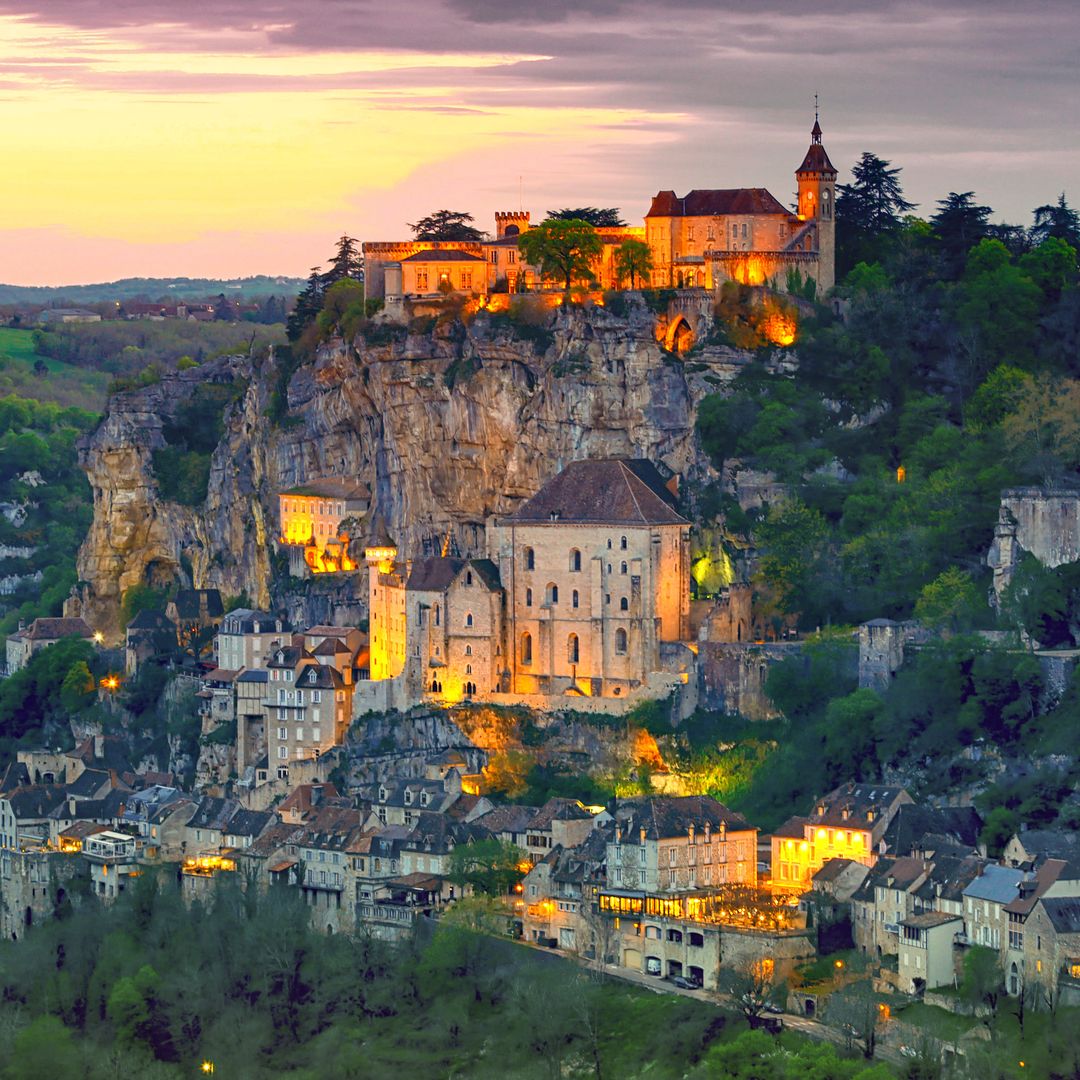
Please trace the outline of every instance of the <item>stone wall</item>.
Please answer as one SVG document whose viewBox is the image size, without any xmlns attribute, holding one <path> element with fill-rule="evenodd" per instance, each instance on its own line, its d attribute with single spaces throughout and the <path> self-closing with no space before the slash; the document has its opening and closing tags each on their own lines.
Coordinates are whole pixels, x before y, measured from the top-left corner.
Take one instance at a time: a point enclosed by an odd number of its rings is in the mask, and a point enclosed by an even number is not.
<svg viewBox="0 0 1080 1080">
<path fill-rule="evenodd" d="M 699 645 L 699 703 L 706 709 L 740 715 L 754 720 L 771 719 L 780 715 L 764 690 L 771 665 L 801 654 L 802 642 L 760 644 L 731 642 L 722 643 L 705 641 Z"/>
<path fill-rule="evenodd" d="M 1080 491 L 1029 487 L 1002 491 L 998 522 L 986 561 L 993 573 L 993 598 L 996 604 L 1011 580 L 1016 566 L 1025 552 L 1032 554 L 1045 566 L 1053 568 L 1080 559 Z"/>
</svg>

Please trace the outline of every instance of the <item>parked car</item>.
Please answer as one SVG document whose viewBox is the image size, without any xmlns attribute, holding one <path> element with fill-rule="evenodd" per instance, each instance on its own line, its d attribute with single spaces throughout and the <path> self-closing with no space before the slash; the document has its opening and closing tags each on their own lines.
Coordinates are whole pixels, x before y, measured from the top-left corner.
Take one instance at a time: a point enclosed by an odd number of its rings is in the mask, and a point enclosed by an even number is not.
<svg viewBox="0 0 1080 1080">
<path fill-rule="evenodd" d="M 700 989 L 702 984 L 695 979 L 681 975 L 676 975 L 671 978 L 672 983 L 676 986 L 683 989 Z"/>
<path fill-rule="evenodd" d="M 656 957 L 646 957 L 645 965 L 645 970 L 647 974 L 658 977 L 662 975 L 662 967 L 660 959 Z"/>
<path fill-rule="evenodd" d="M 904 1056 L 910 1058 L 915 1058 L 918 1056 L 918 1052 L 913 1048 L 902 1044 L 899 1048 L 899 1052 Z"/>
<path fill-rule="evenodd" d="M 764 1011 L 774 1014 L 782 1014 L 784 1011 L 783 1007 L 771 1002 L 767 1002 L 763 1007 Z"/>
</svg>

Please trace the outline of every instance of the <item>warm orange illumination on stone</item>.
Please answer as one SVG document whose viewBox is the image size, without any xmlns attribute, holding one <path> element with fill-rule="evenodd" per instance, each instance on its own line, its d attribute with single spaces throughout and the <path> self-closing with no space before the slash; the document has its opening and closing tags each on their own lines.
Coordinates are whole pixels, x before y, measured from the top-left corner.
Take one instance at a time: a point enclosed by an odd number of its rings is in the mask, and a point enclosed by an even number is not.
<svg viewBox="0 0 1080 1080">
<path fill-rule="evenodd" d="M 794 317 L 777 312 L 769 315 L 764 321 L 762 329 L 767 340 L 773 344 L 786 347 L 792 345 L 796 338 L 796 323 Z"/>
</svg>

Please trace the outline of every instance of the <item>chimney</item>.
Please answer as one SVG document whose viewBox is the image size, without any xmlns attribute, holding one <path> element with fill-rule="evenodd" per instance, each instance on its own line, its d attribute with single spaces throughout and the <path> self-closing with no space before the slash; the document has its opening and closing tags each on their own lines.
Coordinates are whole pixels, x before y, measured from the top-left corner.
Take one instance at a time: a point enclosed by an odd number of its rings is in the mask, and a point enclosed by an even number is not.
<svg viewBox="0 0 1080 1080">
<path fill-rule="evenodd" d="M 94 759 L 100 759 L 104 757 L 104 735 L 99 733 L 94 735 Z"/>
</svg>

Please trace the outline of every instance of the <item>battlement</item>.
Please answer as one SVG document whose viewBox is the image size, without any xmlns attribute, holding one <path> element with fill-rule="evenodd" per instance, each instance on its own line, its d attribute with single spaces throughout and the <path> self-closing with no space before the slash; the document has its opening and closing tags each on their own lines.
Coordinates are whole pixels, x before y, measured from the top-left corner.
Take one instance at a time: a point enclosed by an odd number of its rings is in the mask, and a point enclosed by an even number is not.
<svg viewBox="0 0 1080 1080">
<path fill-rule="evenodd" d="M 530 211 L 518 211 L 500 212 L 496 211 L 495 215 L 496 227 L 496 238 L 501 239 L 506 236 L 519 235 L 530 228 Z"/>
</svg>

